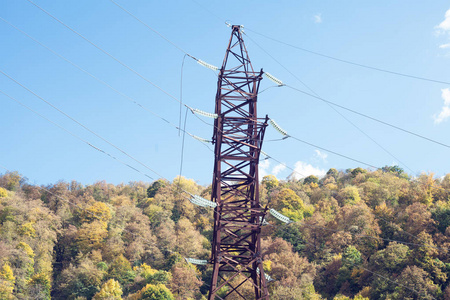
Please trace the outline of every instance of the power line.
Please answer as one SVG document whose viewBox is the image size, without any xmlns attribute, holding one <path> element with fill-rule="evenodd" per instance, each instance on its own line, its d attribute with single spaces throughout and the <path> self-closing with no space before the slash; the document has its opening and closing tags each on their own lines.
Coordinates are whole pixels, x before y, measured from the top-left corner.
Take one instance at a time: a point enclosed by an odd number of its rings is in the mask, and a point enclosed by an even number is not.
<svg viewBox="0 0 450 300">
<path fill-rule="evenodd" d="M 154 180 L 154 178 L 146 174 L 126 163 L 105 151 L 96 146 L 95 146 L 86 140 L 73 133 L 65 128 L 54 122 L 38 112 L 11 96 L 0 90 L 0 94 L 1 93 L 12 100 L 29 110 L 42 118 L 56 126 L 77 139 L 83 142 L 92 148 L 108 156 L 124 165 L 141 174 L 152 180 Z"/>
<path fill-rule="evenodd" d="M 47 50 L 56 56 L 60 58 L 73 66 L 97 81 L 104 85 L 119 95 L 133 103 L 143 110 L 145 110 L 173 127 L 181 131 L 181 127 L 176 125 L 172 123 L 167 119 L 156 113 L 133 98 L 121 92 L 109 84 L 73 62 L 64 56 L 58 53 L 39 41 L 17 27 L 8 21 L 1 17 L 0 19 L 9 25 Z M 183 105 L 187 107 L 191 110 L 193 109 L 183 104 L 180 99 L 180 108 Z M 193 137 L 193 134 L 186 132 L 189 136 Z M 200 121 L 205 122 L 201 118 Z M 211 124 L 205 123 L 209 125 Z"/>
<path fill-rule="evenodd" d="M 380 120 L 378 119 L 345 107 L 324 99 L 317 95 L 313 95 L 290 86 L 285 85 L 288 87 L 315 98 L 323 101 L 327 103 L 341 108 L 349 111 L 385 125 L 415 136 L 429 141 L 440 145 L 445 147 L 450 148 L 450 146 L 419 134 L 413 132 Z M 370 139 L 380 147 L 386 152 L 400 162 L 400 160 L 398 159 L 386 149 L 360 129 L 353 123 L 340 113 L 334 110 Z M 292 75 L 299 81 L 314 93 L 309 87 L 294 74 L 285 67 L 282 64 L 266 51 L 247 35 L 254 43 L 273 59 Z M 221 21 L 223 21 L 223 19 L 205 7 L 194 0 L 190 0 Z M 428 79 L 419 77 L 411 76 L 405 74 L 397 73 L 400 75 L 418 79 L 426 80 L 441 83 L 450 84 L 450 82 L 438 81 L 432 79 Z M 248 30 L 274 40 L 274 39 L 247 28 L 246 29 Z M 387 70 L 379 70 L 384 71 L 395 74 L 397 72 L 392 72 Z M 412 171 L 406 164 L 402 163 L 404 165 L 411 171 Z M 281 43 L 285 43 L 280 41 L 276 40 Z M 303 50 L 310 51 L 305 49 L 300 49 Z M 366 66 L 364 66 L 370 68 L 372 67 Z M 223 22 L 226 24 L 228 22 Z"/>
<path fill-rule="evenodd" d="M 121 92 L 104 81 L 91 73 L 55 51 L 31 36 L 10 22 L 1 17 L 0 19 L 18 31 L 58 57 L 67 62 L 84 73 L 88 75 L 92 78 L 104 85 L 118 94 L 123 97 L 132 102 L 142 109 L 144 109 L 173 127 L 186 133 L 190 136 L 194 138 L 193 134 L 186 131 L 179 126 L 177 126 L 158 114 L 138 102 L 133 98 Z M 270 159 L 275 161 L 303 177 L 306 177 L 294 169 L 288 166 L 275 158 L 271 156 L 268 156 Z M 208 125 L 214 127 L 214 125 L 206 122 L 195 114 L 194 114 L 199 120 Z M 180 96 L 180 105 L 184 104 Z M 212 152 L 212 151 L 206 144 L 205 146 Z M 185 105 L 187 107 L 192 111 L 192 110 L 189 106 Z"/>
<path fill-rule="evenodd" d="M 110 1 L 129 15 L 135 19 L 146 27 L 154 32 L 175 47 L 187 55 L 195 60 L 197 60 L 197 59 L 185 51 L 173 42 L 171 41 L 153 28 L 151 27 L 133 14 L 112 0 L 110 0 Z M 333 151 L 324 149 L 325 148 L 320 147 L 316 147 L 337 155 L 363 164 L 371 167 L 378 168 L 374 166 L 357 160 L 356 160 L 344 155 L 342 155 Z M 314 145 L 296 138 L 294 138 L 301 142 L 314 146 Z M 181 98 L 180 100 L 180 106 L 182 103 Z M 183 62 L 182 67 L 184 64 L 184 59 L 183 57 Z M 181 83 L 182 81 L 182 76 L 181 78 Z M 305 85 L 303 82 L 302 83 Z M 265 91 L 264 89 L 263 92 Z M 181 117 L 181 113 L 180 116 Z"/>
<path fill-rule="evenodd" d="M 406 164 L 401 162 L 400 160 L 384 147 L 370 136 L 358 126 L 350 120 L 335 108 L 329 104 L 327 102 L 327 105 L 331 108 L 344 119 L 355 128 L 374 143 L 385 152 L 396 160 L 400 162 L 401 163 L 413 173 L 415 172 L 406 165 Z M 270 57 L 278 64 L 290 74 L 298 81 L 303 85 L 315 95 L 318 97 L 320 96 L 311 88 L 297 76 L 286 67 L 267 51 L 263 48 L 251 38 L 249 37 L 250 40 L 254 43 L 264 52 Z"/>
<path fill-rule="evenodd" d="M 111 142 L 101 136 L 89 128 L 72 117 L 55 106 L 51 103 L 35 93 L 19 82 L 5 73 L 1 70 L 0 69 L 0 73 L 1 73 L 15 83 L 20 86 L 39 99 L 51 107 L 83 128 L 111 146 L 133 160 L 159 176 L 162 177 L 160 174 L 129 154 Z"/>
<path fill-rule="evenodd" d="M 124 8 L 124 7 L 120 5 L 116 2 L 112 0 L 109 1 L 111 2 L 123 11 L 125 12 L 140 23 L 158 35 L 173 46 L 182 52 L 186 55 L 194 59 L 194 60 L 198 60 L 196 58 L 190 55 L 190 54 L 174 43 L 159 32 L 147 24 L 129 11 Z"/>
<path fill-rule="evenodd" d="M 44 48 L 53 54 L 65 61 L 89 76 L 107 87 L 121 96 L 132 102 L 141 108 L 149 112 L 167 123 L 171 123 L 168 120 L 156 113 L 146 107 L 131 97 L 121 92 L 106 82 L 81 67 L 62 55 L 58 53 L 39 41 L 17 27 L 8 21 L 1 17 L 0 19 L 12 27 Z"/>
<path fill-rule="evenodd" d="M 450 149 L 450 145 L 441 142 L 413 132 L 389 123 L 363 113 L 354 110 L 338 104 L 330 101 L 318 96 L 312 94 L 291 86 L 290 85 L 286 85 L 286 87 L 290 88 L 308 96 L 322 101 L 334 106 L 335 106 L 366 118 L 370 119 L 374 121 L 385 125 L 404 132 L 426 140 L 445 147 Z"/>
<path fill-rule="evenodd" d="M 98 46 L 70 27 L 54 16 L 30 0 L 26 0 L 48 15 L 73 32 L 98 49 L 115 60 L 116 61 L 134 73 L 162 91 L 173 99 L 180 103 L 182 103 L 181 101 L 170 94 L 141 75 L 113 56 L 109 53 Z M 150 29 L 162 37 L 171 44 L 190 57 L 196 59 L 190 55 L 175 44 L 166 38 L 158 32 L 149 26 L 129 12 L 112 0 L 109 0 L 123 10 Z M 333 151 L 329 151 L 335 154 L 369 166 L 374 167 L 373 165 L 367 164 L 357 160 L 352 159 L 344 155 L 340 155 Z M 186 104 L 185 106 L 189 108 Z M 298 141 L 305 142 L 300 140 Z"/>
<path fill-rule="evenodd" d="M 290 44 L 266 35 L 255 31 L 246 27 L 246 31 L 247 30 L 259 35 L 276 42 L 305 52 L 330 59 L 348 64 L 357 66 L 377 71 L 391 74 L 405 77 L 419 80 L 449 85 L 450 82 L 432 79 L 408 74 L 389 70 L 358 63 L 343 59 L 338 58 L 300 47 Z"/>
<path fill-rule="evenodd" d="M 347 159 L 356 162 L 360 163 L 373 168 L 377 169 L 380 167 L 377 167 L 371 164 L 358 160 L 342 154 L 336 152 L 319 146 L 313 144 L 293 136 L 289 136 L 292 138 L 300 142 L 308 145 L 328 152 L 333 154 Z"/>
<path fill-rule="evenodd" d="M 27 1 L 31 3 L 47 14 L 72 31 L 87 41 L 100 50 L 120 63 L 131 70 L 136 73 L 137 72 L 133 70 L 127 66 L 107 52 L 96 45 L 80 34 L 71 28 L 55 17 L 31 1 L 27 0 Z M 168 93 L 159 87 L 150 82 L 152 84 L 162 91 L 170 96 L 174 99 L 179 102 L 181 102 L 181 101 L 172 96 Z M 175 45 L 175 44 L 171 42 L 166 38 L 160 34 L 158 33 L 159 35 L 188 55 L 193 58 L 193 57 L 188 54 L 183 50 Z M 154 31 L 154 29 L 150 28 L 147 24 L 147 28 L 148 27 Z M 184 105 L 187 107 L 189 106 Z M 167 120 L 163 119 L 164 120 L 166 121 Z"/>
<path fill-rule="evenodd" d="M 133 157 L 120 148 L 116 146 L 93 131 L 56 107 L 20 83 L 2 71 L 0 69 L 0 73 L 1 73 L 32 94 L 56 110 L 77 124 L 107 143 L 127 156 L 159 176 L 159 177 L 164 179 L 168 181 L 167 179 L 156 171 L 146 165 Z M 57 126 L 78 139 L 86 143 L 93 148 L 101 152 L 122 163 L 132 169 L 140 173 L 153 180 L 151 176 L 146 175 L 137 169 L 123 162 L 106 152 L 98 148 L 67 130 L 61 126 L 52 121 L 23 104 L 19 101 L 2 92 L 2 93 L 43 118 L 48 121 Z M 181 189 L 184 193 L 190 194 L 187 190 Z M 192 137 L 194 136 L 188 133 Z"/>
<path fill-rule="evenodd" d="M 294 74 L 283 65 L 276 59 L 266 51 L 250 37 L 247 35 L 256 45 L 274 60 L 306 87 L 315 95 L 302 91 L 293 87 L 289 86 L 288 87 L 315 98 L 323 101 L 328 104 L 336 106 L 362 116 L 391 127 L 402 131 L 406 133 L 414 135 L 418 137 L 440 145 L 445 147 L 450 148 L 450 146 L 432 139 L 399 127 L 369 116 L 347 108 L 332 102 L 324 99 L 320 97 L 310 88 Z M 371 140 L 392 157 L 405 166 L 412 172 L 415 173 L 404 163 L 403 163 L 384 147 L 372 138 L 356 125 L 338 111 L 333 108 L 336 112 Z M 224 20 L 203 6 L 196 1 L 192 0 L 195 3 L 202 8 L 207 11 L 215 17 L 222 21 Z M 255 31 L 251 30 L 250 31 L 257 33 Z M 440 82 L 443 83 L 448 83 L 446 82 Z"/>
<path fill-rule="evenodd" d="M 30 0 L 25 0 L 27 1 L 52 18 L 71 31 L 96 48 L 117 62 L 135 74 L 142 79 L 158 89 L 168 96 L 174 100 L 178 102 L 181 102 L 177 98 L 166 91 L 154 83 L 138 72 L 105 50 L 91 41 L 81 34 L 54 16 L 32 1 Z"/>
<path fill-rule="evenodd" d="M 284 86 L 290 88 L 306 95 L 320 100 L 326 103 L 340 108 L 372 120 L 385 125 L 404 132 L 426 140 L 448 148 L 450 148 L 450 145 L 440 142 L 422 135 L 389 123 L 368 115 L 346 107 L 325 99 L 321 97 L 310 88 L 294 74 L 283 65 L 275 58 L 271 54 L 266 51 L 250 37 L 247 35 L 252 42 L 253 42 L 263 51 L 287 71 L 312 93 L 309 93 L 289 85 L 285 84 Z M 395 156 L 388 152 L 392 156 L 400 162 Z M 345 117 L 337 111 L 341 116 Z M 382 150 L 387 151 L 386 148 Z M 347 118 L 346 120 L 351 123 Z M 377 143 L 381 148 L 382 146 Z M 365 134 L 367 137 L 371 138 Z"/>
</svg>

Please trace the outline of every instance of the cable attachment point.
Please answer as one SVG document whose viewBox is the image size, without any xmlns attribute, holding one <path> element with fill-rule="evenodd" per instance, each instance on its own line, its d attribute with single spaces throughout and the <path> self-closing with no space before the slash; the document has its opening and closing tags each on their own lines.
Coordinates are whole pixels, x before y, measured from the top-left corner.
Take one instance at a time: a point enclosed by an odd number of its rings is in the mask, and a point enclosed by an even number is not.
<svg viewBox="0 0 450 300">
<path fill-rule="evenodd" d="M 281 134 L 285 137 L 282 139 L 288 138 L 289 136 L 286 131 L 281 128 L 273 119 L 270 119 L 269 122 L 275 130 L 276 130 Z"/>
<path fill-rule="evenodd" d="M 269 73 L 268 72 L 264 72 L 264 74 L 267 78 L 275 83 L 279 86 L 285 86 L 285 84 L 280 80 L 275 77 Z"/>
</svg>

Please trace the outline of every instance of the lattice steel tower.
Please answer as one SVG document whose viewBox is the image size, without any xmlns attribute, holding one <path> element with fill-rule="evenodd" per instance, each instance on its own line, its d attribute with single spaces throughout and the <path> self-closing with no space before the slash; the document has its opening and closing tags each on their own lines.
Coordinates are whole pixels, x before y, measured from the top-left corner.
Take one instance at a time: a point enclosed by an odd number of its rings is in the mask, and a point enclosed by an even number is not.
<svg viewBox="0 0 450 300">
<path fill-rule="evenodd" d="M 215 157 L 214 174 L 212 186 L 212 201 L 216 202 L 214 232 L 211 261 L 213 265 L 213 272 L 208 300 L 224 299 L 229 296 L 240 299 L 269 299 L 266 280 L 262 264 L 261 246 L 260 242 L 261 224 L 267 211 L 259 205 L 258 163 L 261 147 L 268 118 L 257 119 L 257 97 L 259 86 L 263 71 L 255 72 L 251 64 L 242 36 L 241 27 L 236 25 L 232 27 L 232 32 L 221 70 L 218 77 L 218 86 L 215 111 L 218 117 L 215 121 L 213 141 L 215 145 Z M 250 286 L 251 295 L 247 294 Z"/>
</svg>

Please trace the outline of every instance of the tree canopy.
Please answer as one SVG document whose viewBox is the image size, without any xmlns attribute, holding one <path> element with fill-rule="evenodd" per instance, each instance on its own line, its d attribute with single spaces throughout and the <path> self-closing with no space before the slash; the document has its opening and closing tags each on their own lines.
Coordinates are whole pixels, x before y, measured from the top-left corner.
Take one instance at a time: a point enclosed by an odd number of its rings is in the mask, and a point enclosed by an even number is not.
<svg viewBox="0 0 450 300">
<path fill-rule="evenodd" d="M 171 182 L 160 179 L 150 183 L 138 182 L 114 185 L 102 181 L 86 186 L 76 182 L 61 182 L 40 187 L 31 185 L 17 172 L 0 175 L 0 299 L 177 299 L 205 299 L 212 270 L 211 265 L 193 265 L 184 259 L 191 258 L 209 260 L 214 216 L 212 210 L 194 205 L 180 193 L 180 188 L 209 199 L 212 187 L 199 186 L 193 179 L 178 177 Z M 281 180 L 272 175 L 264 176 L 260 186 L 261 203 L 289 217 L 294 222 L 286 225 L 268 214 L 265 219 L 272 225 L 262 227 L 262 250 L 264 270 L 273 280 L 269 284 L 271 299 L 450 299 L 450 174 L 442 178 L 435 178 L 432 173 L 410 178 L 401 168 L 394 166 L 372 171 L 361 168 L 342 170 L 330 169 L 324 177 L 309 176 L 300 180 Z M 253 294 L 252 284 L 242 285 L 242 295 Z M 235 294 L 226 299 L 240 299 Z"/>
</svg>

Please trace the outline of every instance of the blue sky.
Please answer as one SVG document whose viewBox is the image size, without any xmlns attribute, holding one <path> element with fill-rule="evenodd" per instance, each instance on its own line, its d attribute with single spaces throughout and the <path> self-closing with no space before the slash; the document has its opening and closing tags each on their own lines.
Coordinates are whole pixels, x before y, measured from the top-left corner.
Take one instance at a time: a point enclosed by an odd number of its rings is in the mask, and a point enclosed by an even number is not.
<svg viewBox="0 0 450 300">
<path fill-rule="evenodd" d="M 193 56 L 217 66 L 222 63 L 230 33 L 223 21 L 244 25 L 244 38 L 255 70 L 262 68 L 291 86 L 308 91 L 298 79 L 323 98 L 441 142 L 450 144 L 450 85 L 418 80 L 358 67 L 297 50 L 262 37 L 257 32 L 297 46 L 338 58 L 406 74 L 450 82 L 450 6 L 448 1 L 214 1 L 130 1 L 116 0 L 119 4 Z M 163 176 L 171 180 L 179 173 L 182 138 L 174 128 L 89 76 L 0 20 L 0 70 Z M 114 183 L 150 180 L 141 173 L 159 177 L 70 120 L 0 73 L 0 89 L 81 138 L 142 172 L 138 172 L 99 152 L 0 93 L 0 129 L 2 140 L 0 164 L 29 178 L 32 183 L 43 184 L 74 180 L 87 184 L 100 180 Z M 260 117 L 267 114 L 291 135 L 310 143 L 379 167 L 397 164 L 414 176 L 427 171 L 442 176 L 449 172 L 449 149 L 426 141 L 345 111 L 338 111 L 365 133 L 363 134 L 326 104 L 286 87 L 268 88 L 275 84 L 266 78 L 262 81 L 261 90 L 267 89 L 258 97 Z M 180 72 L 184 53 L 166 41 L 107 0 L 48 1 L 35 0 L 36 4 L 178 99 L 180 95 Z M 8 0 L 0 2 L 0 16 L 57 53 L 174 124 L 179 120 L 179 103 L 103 53 L 25 0 Z M 263 150 L 281 162 L 305 175 L 321 174 L 330 168 L 344 169 L 365 166 L 289 138 L 282 141 L 270 141 L 281 137 L 273 128 L 268 128 Z M 213 113 L 217 77 L 212 72 L 186 57 L 184 65 L 182 100 L 191 107 Z M 211 183 L 213 156 L 205 145 L 186 136 L 182 174 L 203 184 Z M 212 135 L 212 129 L 189 112 L 186 130 L 208 140 Z M 266 160 L 261 163 L 262 174 L 274 174 L 284 179 L 293 172 L 275 161 Z"/>
</svg>

